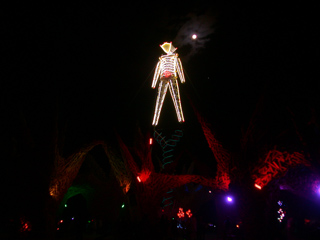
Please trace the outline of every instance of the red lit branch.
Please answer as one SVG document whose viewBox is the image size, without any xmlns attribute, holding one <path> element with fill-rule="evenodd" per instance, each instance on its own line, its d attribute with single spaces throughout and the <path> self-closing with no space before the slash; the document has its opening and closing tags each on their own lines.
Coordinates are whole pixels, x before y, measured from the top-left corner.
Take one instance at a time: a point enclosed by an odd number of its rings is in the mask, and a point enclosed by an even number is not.
<svg viewBox="0 0 320 240">
<path fill-rule="evenodd" d="M 222 145 L 215 137 L 211 129 L 212 128 L 210 124 L 200 115 L 198 111 L 194 108 L 194 110 L 197 116 L 199 122 L 201 126 L 206 139 L 211 150 L 212 151 L 217 162 L 217 170 L 216 181 L 220 182 L 223 186 L 220 187 L 223 189 L 228 189 L 230 182 L 229 169 L 230 159 L 230 155 L 227 150 L 224 149 Z"/>
<path fill-rule="evenodd" d="M 265 159 L 260 160 L 261 164 L 253 170 L 253 176 L 252 176 L 255 181 L 255 185 L 262 188 L 268 184 L 272 179 L 277 178 L 282 176 L 286 173 L 288 169 L 296 166 L 300 164 L 307 165 L 305 166 L 310 166 L 310 163 L 305 159 L 304 155 L 298 152 L 294 152 L 291 154 L 287 152 L 281 152 L 277 150 L 270 150 L 266 155 Z"/>
<path fill-rule="evenodd" d="M 204 186 L 207 186 L 211 188 L 227 190 L 225 188 L 225 179 L 220 180 L 207 178 L 202 176 L 194 175 L 174 175 L 159 173 L 155 173 L 151 158 L 151 154 L 143 154 L 145 155 L 137 154 L 138 156 L 146 156 L 141 159 L 142 165 L 141 169 L 139 168 L 134 159 L 127 146 L 123 142 L 120 138 L 118 138 L 119 142 L 125 162 L 132 173 L 137 182 L 136 186 L 137 188 L 140 205 L 147 211 L 155 207 L 160 205 L 161 199 L 165 194 L 169 190 L 183 185 L 191 182 L 198 183 Z"/>
</svg>

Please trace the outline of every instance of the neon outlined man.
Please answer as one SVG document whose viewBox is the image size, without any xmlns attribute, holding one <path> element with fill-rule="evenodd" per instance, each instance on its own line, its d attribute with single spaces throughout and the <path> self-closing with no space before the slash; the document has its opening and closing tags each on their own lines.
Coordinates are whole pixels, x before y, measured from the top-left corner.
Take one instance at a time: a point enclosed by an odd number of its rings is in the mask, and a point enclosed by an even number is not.
<svg viewBox="0 0 320 240">
<path fill-rule="evenodd" d="M 163 49 L 166 54 L 159 57 L 159 61 L 156 66 L 152 84 L 152 88 L 156 87 L 158 80 L 159 80 L 158 92 L 153 120 L 152 125 L 156 126 L 158 123 L 161 111 L 168 87 L 174 104 L 177 116 L 179 122 L 185 122 L 182 110 L 178 81 L 177 82 L 178 75 L 182 84 L 185 80 L 182 65 L 177 53 L 174 53 L 176 49 L 171 43 L 165 42 L 159 46 Z"/>
</svg>

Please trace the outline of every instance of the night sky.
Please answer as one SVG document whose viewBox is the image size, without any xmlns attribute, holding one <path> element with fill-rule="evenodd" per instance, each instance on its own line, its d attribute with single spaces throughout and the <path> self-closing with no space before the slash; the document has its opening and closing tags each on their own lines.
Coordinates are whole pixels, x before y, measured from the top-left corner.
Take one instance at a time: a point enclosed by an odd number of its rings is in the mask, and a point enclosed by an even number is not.
<svg viewBox="0 0 320 240">
<path fill-rule="evenodd" d="M 286 144 L 275 137 L 288 130 L 288 137 L 294 131 L 290 124 L 292 113 L 305 136 L 311 136 L 307 140 L 317 146 L 315 139 L 319 139 L 319 80 L 317 72 L 319 56 L 317 14 L 313 5 L 257 3 L 227 3 L 223 1 L 212 1 L 211 5 L 198 2 L 193 4 L 185 5 L 168 4 L 164 7 L 139 3 L 87 3 L 34 5 L 30 3 L 2 9 L 1 36 L 2 75 L 1 79 L 2 147 L 8 156 L 15 146 L 22 153 L 34 144 L 44 149 L 54 129 L 54 121 L 58 119 L 59 128 L 64 130 L 66 146 L 71 149 L 95 139 L 105 138 L 114 128 L 124 137 L 132 135 L 137 125 L 146 130 L 152 130 L 151 124 L 156 92 L 151 86 L 154 68 L 162 51 L 159 45 L 166 41 L 173 41 L 185 69 L 186 83 L 180 87 L 186 122 L 184 128 L 189 130 L 189 136 L 201 133 L 189 100 L 211 123 L 219 139 L 232 151 L 238 147 L 242 132 L 246 129 L 258 103 L 262 102 L 258 112 L 258 131 L 268 132 L 267 144 Z M 159 124 L 176 124 L 172 103 L 168 93 Z M 194 32 L 199 33 L 199 39 L 193 42 L 189 39 Z M 30 134 L 34 142 L 28 141 Z"/>
<path fill-rule="evenodd" d="M 29 211 L 31 216 L 40 216 L 48 194 L 48 186 L 54 163 L 53 144 L 56 135 L 62 146 L 60 154 L 67 157 L 81 147 L 96 140 L 103 140 L 117 147 L 116 131 L 132 150 L 138 127 L 145 133 L 153 134 L 152 120 L 157 90 L 151 88 L 153 73 L 159 57 L 163 52 L 159 45 L 166 41 L 172 41 L 182 62 L 186 78 L 186 84 L 180 84 L 181 99 L 186 122 L 178 125 L 169 91 L 167 94 L 157 130 L 167 132 L 169 136 L 176 129 L 183 129 L 184 136 L 175 152 L 180 159 L 176 174 L 186 174 L 185 168 L 196 162 L 192 173 L 215 178 L 216 165 L 192 106 L 211 124 L 212 130 L 225 149 L 238 158 L 236 164 L 249 172 L 264 154 L 276 146 L 280 151 L 303 152 L 312 160 L 312 164 L 320 169 L 320 123 L 319 38 L 319 14 L 315 5 L 290 2 L 286 4 L 256 1 L 238 1 L 234 4 L 227 1 L 212 1 L 208 3 L 197 1 L 193 3 L 150 2 L 146 5 L 135 1 L 128 3 L 123 1 L 81 2 L 72 3 L 20 3 L 13 6 L 2 6 L 0 10 L 1 60 L 0 110 L 1 114 L 0 141 L 2 166 L 0 170 L 0 181 L 3 194 L 1 200 L 1 215 Z M 96 148 L 92 153 L 101 167 L 112 175 L 103 152 Z M 241 148 L 241 140 L 249 125 L 254 127 L 249 135 L 246 155 Z M 87 161 L 79 173 L 86 173 Z M 192 34 L 198 34 L 198 40 L 191 40 Z M 153 154 L 162 152 L 154 146 Z"/>
</svg>

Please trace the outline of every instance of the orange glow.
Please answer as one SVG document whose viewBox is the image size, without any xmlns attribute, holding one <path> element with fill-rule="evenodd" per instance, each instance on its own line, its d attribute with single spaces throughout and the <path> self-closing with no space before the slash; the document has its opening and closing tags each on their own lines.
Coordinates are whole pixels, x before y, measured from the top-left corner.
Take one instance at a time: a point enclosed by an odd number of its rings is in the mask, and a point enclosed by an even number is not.
<svg viewBox="0 0 320 240">
<path fill-rule="evenodd" d="M 261 190 L 262 188 L 260 185 L 256 184 L 254 186 L 259 189 Z"/>
<path fill-rule="evenodd" d="M 58 197 L 59 191 L 58 193 L 58 188 L 57 184 L 53 186 L 52 185 L 49 189 L 49 193 L 51 197 L 52 196 L 54 198 Z"/>
<path fill-rule="evenodd" d="M 178 211 L 177 215 L 179 218 L 183 218 L 184 216 L 183 208 L 179 208 L 179 213 Z"/>
<path fill-rule="evenodd" d="M 237 223 L 236 227 L 239 228 L 239 225 Z"/>
<path fill-rule="evenodd" d="M 152 145 L 153 143 L 153 139 L 151 137 L 149 140 L 149 145 Z"/>
<path fill-rule="evenodd" d="M 54 190 L 53 188 L 49 190 L 49 192 L 50 196 L 54 196 L 55 194 L 55 188 Z"/>
<path fill-rule="evenodd" d="M 141 182 L 141 180 L 139 176 L 137 176 L 138 183 L 139 182 Z"/>
<path fill-rule="evenodd" d="M 190 209 L 186 211 L 187 216 L 190 218 L 192 217 L 192 214 Z"/>
</svg>

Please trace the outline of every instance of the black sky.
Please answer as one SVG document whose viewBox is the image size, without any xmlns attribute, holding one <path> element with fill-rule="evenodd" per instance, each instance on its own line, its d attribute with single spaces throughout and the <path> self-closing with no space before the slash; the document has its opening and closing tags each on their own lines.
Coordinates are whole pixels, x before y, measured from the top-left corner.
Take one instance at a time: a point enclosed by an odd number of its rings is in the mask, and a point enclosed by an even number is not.
<svg viewBox="0 0 320 240">
<path fill-rule="evenodd" d="M 215 125 L 216 131 L 222 139 L 239 138 L 242 128 L 246 127 L 259 99 L 263 98 L 267 106 L 262 120 L 271 125 L 275 122 L 280 122 L 280 128 L 287 117 L 285 110 L 288 105 L 297 117 L 301 117 L 302 124 L 311 120 L 311 109 L 314 108 L 319 117 L 319 83 L 316 63 L 319 55 L 317 17 L 314 6 L 305 4 L 276 5 L 259 3 L 230 3 L 215 1 L 210 4 L 196 3 L 192 5 L 178 5 L 168 9 L 136 3 L 111 5 L 107 3 L 78 3 L 71 5 L 59 5 L 55 4 L 35 5 L 28 4 L 8 7 L 3 10 L 1 55 L 3 59 L 2 71 L 1 106 L 5 121 L 3 132 L 8 136 L 19 136 L 18 126 L 26 124 L 41 138 L 44 129 L 49 129 L 54 112 L 58 111 L 60 124 L 66 127 L 71 142 L 88 138 L 97 138 L 101 132 L 108 131 L 111 124 L 127 133 L 137 124 L 148 127 L 151 122 L 156 91 L 151 88 L 153 69 L 159 57 L 162 53 L 159 44 L 174 40 L 180 28 L 193 16 L 200 16 L 208 14 L 214 19 L 213 33 L 208 36 L 209 41 L 191 57 L 187 59 L 189 46 L 177 46 L 187 77 L 187 83 L 181 86 L 182 98 L 186 116 L 186 120 L 195 118 L 188 100 L 188 96 Z M 21 113 L 25 118 L 25 123 L 21 123 Z"/>
<path fill-rule="evenodd" d="M 190 101 L 211 124 L 218 140 L 231 152 L 237 152 L 240 147 L 240 140 L 250 121 L 251 115 L 255 113 L 255 127 L 250 135 L 253 147 L 247 157 L 255 161 L 276 144 L 280 150 L 297 151 L 307 150 L 316 164 L 319 158 L 320 127 L 319 118 L 320 111 L 318 61 L 319 57 L 318 14 L 315 6 L 295 3 L 282 4 L 238 2 L 212 1 L 209 5 L 198 1 L 194 4 L 168 5 L 164 8 L 136 3 L 118 2 L 59 4 L 55 2 L 42 4 L 22 3 L 1 8 L 1 85 L 0 89 L 1 135 L 0 141 L 3 167 L 0 171 L 0 180 L 10 200 L 3 199 L 4 209 L 17 208 L 15 201 L 19 202 L 22 209 L 28 209 L 29 201 L 23 201 L 25 196 L 33 195 L 33 199 L 46 194 L 53 163 L 52 144 L 56 127 L 58 127 L 60 140 L 65 144 L 62 154 L 66 156 L 85 144 L 97 139 L 107 139 L 110 143 L 117 144 L 113 132 L 114 127 L 128 145 L 135 145 L 131 142 L 138 126 L 145 131 L 150 131 L 157 90 L 151 89 L 152 75 L 159 56 L 163 53 L 159 45 L 166 41 L 174 41 L 180 29 L 193 17 L 207 16 L 214 20 L 213 32 L 206 37 L 208 41 L 190 57 L 191 46 L 175 44 L 185 70 L 186 83 L 180 86 L 183 107 L 186 121 L 183 125 L 184 135 L 180 148 L 186 147 L 181 157 L 185 162 L 198 158 L 195 174 L 214 175 L 214 159 L 195 116 Z M 167 96 L 159 123 L 169 130 L 182 127 L 177 124 L 171 99 Z M 297 129 L 306 144 L 302 143 L 297 134 Z"/>
</svg>

